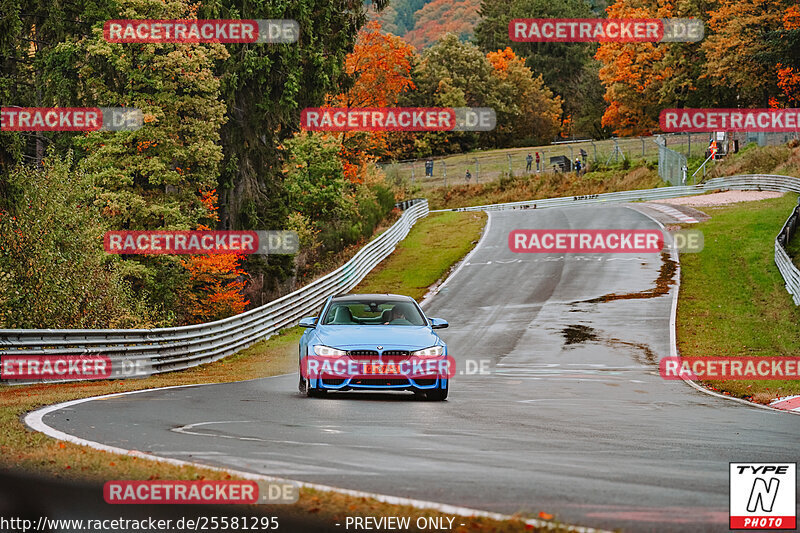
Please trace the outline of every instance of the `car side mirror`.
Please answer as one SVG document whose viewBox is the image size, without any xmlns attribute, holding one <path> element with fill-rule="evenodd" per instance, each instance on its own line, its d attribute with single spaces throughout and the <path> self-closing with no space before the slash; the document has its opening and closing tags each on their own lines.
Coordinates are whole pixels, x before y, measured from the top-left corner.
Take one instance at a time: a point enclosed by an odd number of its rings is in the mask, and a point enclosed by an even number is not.
<svg viewBox="0 0 800 533">
<path fill-rule="evenodd" d="M 449 323 L 445 320 L 440 318 L 430 318 L 431 325 L 432 329 L 442 329 L 447 328 L 449 327 Z"/>
<path fill-rule="evenodd" d="M 300 327 L 309 328 L 315 328 L 316 326 L 317 317 L 305 317 L 300 320 L 299 325 Z"/>
</svg>

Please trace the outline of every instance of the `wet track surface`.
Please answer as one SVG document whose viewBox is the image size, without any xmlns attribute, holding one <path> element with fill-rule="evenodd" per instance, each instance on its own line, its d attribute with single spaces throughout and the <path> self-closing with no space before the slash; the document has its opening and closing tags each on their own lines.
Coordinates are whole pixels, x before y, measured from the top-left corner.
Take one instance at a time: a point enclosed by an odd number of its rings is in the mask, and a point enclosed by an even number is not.
<svg viewBox="0 0 800 533">
<path fill-rule="evenodd" d="M 466 359 L 487 361 L 489 375 L 456 375 L 447 402 L 417 402 L 410 393 L 342 393 L 310 400 L 297 394 L 297 374 L 238 383 L 162 390 L 85 403 L 50 413 L 43 420 L 52 427 L 89 440 L 170 457 L 313 482 L 506 513 L 546 511 L 569 523 L 634 531 L 727 531 L 729 461 L 798 461 L 800 417 L 758 409 L 706 395 L 679 381 L 665 381 L 658 376 L 657 360 L 669 354 L 669 321 L 676 276 L 667 257 L 659 254 L 514 254 L 508 250 L 507 237 L 512 229 L 583 228 L 658 229 L 655 223 L 635 210 L 618 206 L 493 212 L 489 232 L 470 259 L 425 308 L 429 316 L 446 318 L 452 326 L 441 333 L 462 370 Z"/>
</svg>

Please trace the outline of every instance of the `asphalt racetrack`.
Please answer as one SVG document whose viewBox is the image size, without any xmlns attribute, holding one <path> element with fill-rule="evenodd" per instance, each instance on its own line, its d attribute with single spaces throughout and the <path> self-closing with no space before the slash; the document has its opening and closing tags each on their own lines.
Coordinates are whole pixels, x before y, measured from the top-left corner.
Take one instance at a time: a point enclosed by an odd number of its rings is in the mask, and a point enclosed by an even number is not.
<svg viewBox="0 0 800 533">
<path fill-rule="evenodd" d="M 657 254 L 513 254 L 507 246 L 508 233 L 515 229 L 659 229 L 655 222 L 632 208 L 613 206 L 493 212 L 489 230 L 472 256 L 426 307 L 427 315 L 447 319 L 451 327 L 441 332 L 461 370 L 478 368 L 482 359 L 489 373 L 454 376 L 448 402 L 415 401 L 410 393 L 339 393 L 318 400 L 299 396 L 296 374 L 236 383 L 162 390 L 88 402 L 47 414 L 43 422 L 69 434 L 109 445 L 175 458 L 317 483 L 507 513 L 545 511 L 568 523 L 629 531 L 728 531 L 728 462 L 798 461 L 800 417 L 751 407 L 705 394 L 679 381 L 666 381 L 658 376 L 658 359 L 670 355 L 670 315 L 677 276 L 668 256 Z M 606 301 L 589 301 L 613 293 Z"/>
</svg>

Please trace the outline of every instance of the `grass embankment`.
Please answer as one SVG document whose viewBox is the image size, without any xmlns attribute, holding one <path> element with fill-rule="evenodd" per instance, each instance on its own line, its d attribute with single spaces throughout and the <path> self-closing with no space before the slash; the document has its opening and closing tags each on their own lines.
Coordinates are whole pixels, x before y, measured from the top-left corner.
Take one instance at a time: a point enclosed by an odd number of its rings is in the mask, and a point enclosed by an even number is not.
<svg viewBox="0 0 800 533">
<path fill-rule="evenodd" d="M 630 169 L 615 168 L 588 172 L 580 177 L 573 173 L 535 173 L 500 179 L 494 182 L 468 185 L 458 185 L 447 188 L 442 187 L 424 191 L 424 196 L 428 198 L 431 209 L 447 209 L 461 207 L 566 196 L 596 194 L 610 192 L 639 189 L 648 189 L 666 185 L 659 177 L 657 171 L 645 165 Z"/>
<path fill-rule="evenodd" d="M 366 293 L 398 293 L 407 295 L 419 300 L 424 296 L 430 286 L 443 277 L 450 267 L 467 254 L 474 246 L 479 238 L 487 216 L 482 212 L 459 213 L 455 212 L 433 213 L 418 223 L 425 221 L 424 230 L 416 233 L 413 238 L 410 236 L 400 243 L 394 253 L 367 276 L 353 292 Z"/>
<path fill-rule="evenodd" d="M 199 467 L 180 467 L 133 457 L 115 455 L 52 439 L 26 428 L 21 419 L 26 413 L 43 406 L 78 398 L 165 386 L 228 382 L 287 373 L 296 370 L 296 346 L 302 330 L 295 326 L 226 359 L 185 371 L 132 380 L 87 382 L 1 387 L 0 393 L 0 469 L 30 472 L 57 478 L 99 482 L 111 479 L 231 479 L 227 474 Z M 430 285 L 446 274 L 450 267 L 468 252 L 479 238 L 485 219 L 484 213 L 445 213 L 432 215 L 419 221 L 393 254 L 361 283 L 359 291 L 404 293 L 419 298 Z M 446 516 L 437 512 L 386 504 L 372 499 L 347 496 L 336 493 L 302 489 L 297 504 L 280 507 L 281 511 L 299 516 L 315 515 L 327 523 L 342 521 L 345 516 Z M 511 532 L 526 528 L 519 520 L 499 521 L 482 518 L 459 518 L 454 522 L 466 524 L 453 528 L 455 532 L 476 531 Z M 258 506 L 254 510 L 269 514 L 270 507 Z M 437 254 L 426 252 L 437 248 Z"/>
<path fill-rule="evenodd" d="M 796 196 L 791 194 L 775 199 L 742 203 L 731 206 L 703 208 L 713 218 L 692 228 L 704 231 L 705 243 L 702 253 L 681 254 L 681 283 L 677 319 L 679 353 L 684 357 L 729 356 L 755 356 L 762 357 L 796 356 L 800 351 L 800 307 L 795 306 L 774 263 L 774 239 L 796 203 Z M 708 382 L 710 386 L 738 397 L 748 398 L 765 404 L 777 397 L 800 393 L 800 382 L 787 380 L 752 381 L 744 380 Z"/>
<path fill-rule="evenodd" d="M 800 141 L 791 141 L 783 145 L 758 147 L 754 142 L 743 147 L 739 152 L 711 165 L 706 178 L 729 176 L 743 174 L 770 174 L 800 177 Z M 702 163 L 702 159 L 697 165 Z"/>
<path fill-rule="evenodd" d="M 588 165 L 622 164 L 623 159 L 628 159 L 629 163 L 643 160 L 654 163 L 658 160 L 658 147 L 652 138 L 629 137 L 615 139 L 621 152 L 614 155 L 615 140 L 611 139 L 560 144 L 551 144 L 513 148 L 489 149 L 434 157 L 435 168 L 433 177 L 424 176 L 424 160 L 419 158 L 413 165 L 410 161 L 400 162 L 385 162 L 381 165 L 389 180 L 397 185 L 412 186 L 426 190 L 431 188 L 464 183 L 466 170 L 470 171 L 475 181 L 481 183 L 494 181 L 512 174 L 520 175 L 526 172 L 526 155 L 540 152 L 542 172 L 552 172 L 551 157 L 558 156 L 566 157 L 571 161 L 580 156 L 581 149 L 586 152 Z M 685 138 L 682 143 L 673 138 L 670 142 L 670 148 L 684 152 L 688 149 Z M 698 145 L 695 136 L 694 152 L 702 151 Z M 532 171 L 536 169 L 535 162 L 532 162 Z M 639 166 L 636 162 L 632 166 Z"/>
</svg>

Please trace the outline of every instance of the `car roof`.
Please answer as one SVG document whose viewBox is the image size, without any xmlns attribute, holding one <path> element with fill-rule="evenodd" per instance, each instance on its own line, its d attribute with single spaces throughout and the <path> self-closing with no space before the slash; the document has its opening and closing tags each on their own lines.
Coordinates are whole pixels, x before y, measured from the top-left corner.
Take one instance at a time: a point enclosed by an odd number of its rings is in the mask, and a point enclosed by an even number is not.
<svg viewBox="0 0 800 533">
<path fill-rule="evenodd" d="M 374 300 L 393 301 L 391 300 L 414 301 L 414 299 L 408 296 L 403 295 L 391 294 L 385 293 L 387 294 L 350 294 L 333 297 L 332 301 L 353 301 Z"/>
</svg>

